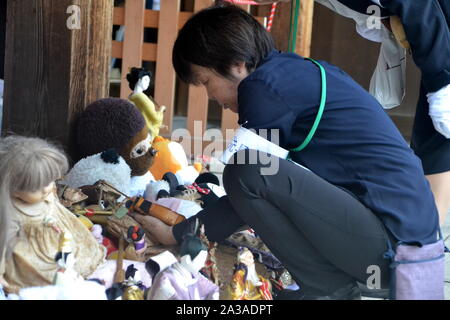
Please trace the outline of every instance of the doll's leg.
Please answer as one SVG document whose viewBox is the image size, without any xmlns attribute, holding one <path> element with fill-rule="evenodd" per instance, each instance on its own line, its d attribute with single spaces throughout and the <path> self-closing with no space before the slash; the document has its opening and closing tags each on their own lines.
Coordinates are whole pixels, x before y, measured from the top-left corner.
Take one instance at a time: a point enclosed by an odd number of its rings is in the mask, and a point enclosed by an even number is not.
<svg viewBox="0 0 450 320">
<path fill-rule="evenodd" d="M 440 222 L 441 227 L 445 222 L 446 216 L 450 208 L 450 139 L 447 139 L 435 130 L 431 119 L 429 115 L 429 107 L 426 96 L 427 92 L 422 81 L 420 89 L 420 93 L 415 115 L 411 143 L 411 147 L 422 162 L 423 169 L 431 187 L 439 214 Z"/>
<path fill-rule="evenodd" d="M 450 171 L 445 172 L 426 176 L 429 182 L 435 199 L 436 205 L 438 209 L 440 220 L 440 224 L 441 226 L 445 224 L 445 220 L 448 213 L 450 209 Z"/>
</svg>

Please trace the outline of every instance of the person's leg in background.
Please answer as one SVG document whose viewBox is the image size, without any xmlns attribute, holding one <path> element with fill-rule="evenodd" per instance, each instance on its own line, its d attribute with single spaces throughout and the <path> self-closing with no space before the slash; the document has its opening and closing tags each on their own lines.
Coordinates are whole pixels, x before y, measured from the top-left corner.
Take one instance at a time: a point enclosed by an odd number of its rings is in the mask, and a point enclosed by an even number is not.
<svg viewBox="0 0 450 320">
<path fill-rule="evenodd" d="M 445 137 L 435 130 L 431 119 L 428 114 L 429 110 L 429 106 L 426 96 L 427 92 L 422 82 L 420 90 L 420 94 L 415 116 L 411 142 L 411 147 L 421 160 L 425 175 L 428 180 L 435 199 L 439 214 L 441 227 L 444 224 L 446 216 L 450 209 L 450 139 L 446 139 Z"/>
<path fill-rule="evenodd" d="M 223 179 L 230 202 L 238 216 L 254 229 L 271 251 L 283 264 L 306 295 L 310 298 L 328 296 L 339 299 L 334 293 L 343 288 L 354 288 L 357 280 L 365 284 L 369 278 L 368 268 L 372 266 L 380 271 L 380 283 L 384 288 L 389 286 L 389 272 L 388 261 L 382 257 L 387 248 L 388 237 L 377 217 L 350 194 L 330 184 L 313 173 L 303 169 L 288 161 L 279 159 L 279 171 L 274 175 L 261 175 L 261 168 L 266 166 L 259 164 L 228 164 L 225 169 Z M 238 157 L 244 154 L 247 160 L 250 151 L 240 151 Z"/>
<path fill-rule="evenodd" d="M 430 184 L 431 189 L 435 198 L 436 205 L 438 209 L 440 220 L 440 226 L 444 225 L 446 217 L 450 209 L 450 170 L 442 173 L 437 174 L 427 175 L 426 176 Z"/>
</svg>

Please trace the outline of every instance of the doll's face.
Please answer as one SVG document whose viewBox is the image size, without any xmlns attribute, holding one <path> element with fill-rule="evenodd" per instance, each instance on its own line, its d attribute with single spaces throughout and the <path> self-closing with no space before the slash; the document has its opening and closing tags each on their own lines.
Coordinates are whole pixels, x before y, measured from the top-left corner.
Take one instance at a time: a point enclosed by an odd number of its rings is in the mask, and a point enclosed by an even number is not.
<svg viewBox="0 0 450 320">
<path fill-rule="evenodd" d="M 138 81 L 137 86 L 139 86 L 144 91 L 148 89 L 150 85 L 150 77 L 148 76 L 144 76 Z"/>
<path fill-rule="evenodd" d="M 132 170 L 131 175 L 134 176 L 141 176 L 146 174 L 150 168 L 153 163 L 156 152 L 151 146 L 151 138 L 149 134 L 148 130 L 146 126 L 124 146 L 120 153 Z"/>
<path fill-rule="evenodd" d="M 203 250 L 199 252 L 199 253 L 192 261 L 191 258 L 188 254 L 182 258 L 186 263 L 184 264 L 187 269 L 193 274 L 194 274 L 200 271 L 205 265 L 208 256 L 208 252 L 205 250 Z"/>
<path fill-rule="evenodd" d="M 53 182 L 47 186 L 39 190 L 32 192 L 16 192 L 12 195 L 16 198 L 24 202 L 29 204 L 33 204 L 38 203 L 44 200 L 55 188 L 55 183 Z"/>
</svg>

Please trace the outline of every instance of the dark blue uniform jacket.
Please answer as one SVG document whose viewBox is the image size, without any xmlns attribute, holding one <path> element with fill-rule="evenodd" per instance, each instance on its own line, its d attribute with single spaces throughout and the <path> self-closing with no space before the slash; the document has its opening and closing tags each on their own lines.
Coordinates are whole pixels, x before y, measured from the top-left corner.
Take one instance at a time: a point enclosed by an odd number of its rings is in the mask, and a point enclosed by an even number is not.
<svg viewBox="0 0 450 320">
<path fill-rule="evenodd" d="M 389 117 L 378 102 L 344 72 L 335 66 L 321 61 L 326 71 L 328 85 L 326 105 L 322 120 L 312 141 L 303 151 L 293 154 L 293 160 L 305 166 L 327 181 L 348 191 L 374 212 L 397 239 L 409 242 L 429 243 L 435 241 L 438 225 L 438 215 L 433 196 L 423 172 L 420 161 L 414 154 Z M 295 148 L 302 143 L 309 131 L 317 114 L 321 92 L 321 80 L 319 68 L 310 61 L 294 54 L 273 51 L 257 69 L 241 82 L 238 89 L 239 115 L 239 123 L 250 129 L 280 129 L 280 146 L 289 149 Z"/>
</svg>

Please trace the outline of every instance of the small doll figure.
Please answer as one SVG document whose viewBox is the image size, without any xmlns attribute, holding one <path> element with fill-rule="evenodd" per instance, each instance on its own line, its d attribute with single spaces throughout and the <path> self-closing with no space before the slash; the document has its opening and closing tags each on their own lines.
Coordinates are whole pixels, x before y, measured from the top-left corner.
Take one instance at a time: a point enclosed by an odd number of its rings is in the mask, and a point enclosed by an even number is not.
<svg viewBox="0 0 450 320">
<path fill-rule="evenodd" d="M 132 263 L 127 269 L 125 275 L 125 282 L 123 283 L 124 289 L 122 297 L 123 300 L 144 300 L 144 292 L 146 289 L 146 287 L 142 285 L 142 281 L 140 281 L 139 276 L 138 270 L 137 270 Z"/>
<path fill-rule="evenodd" d="M 59 179 L 67 172 L 68 163 L 64 153 L 55 146 L 39 138 L 29 138 L 17 136 L 0 138 L 0 277 L 9 285 L 4 288 L 9 293 L 16 293 L 22 288 L 52 285 L 56 272 L 62 267 L 55 263 L 55 257 L 61 250 L 60 242 L 63 232 L 67 232 L 65 242 L 70 248 L 71 254 L 61 253 L 61 264 L 67 264 L 69 257 L 73 256 L 73 270 L 84 279 L 91 278 L 101 279 L 108 283 L 112 283 L 114 271 L 107 267 L 109 263 L 105 261 L 106 249 L 98 243 L 91 233 L 79 219 L 59 202 L 56 193 L 55 181 Z M 144 264 L 134 264 L 146 273 Z M 69 232 L 74 238 L 68 237 Z"/>
<path fill-rule="evenodd" d="M 145 240 L 145 233 L 143 229 L 137 226 L 130 226 L 127 233 L 127 237 L 129 242 L 133 243 L 135 250 L 136 254 L 140 254 L 144 253 L 147 247 Z"/>
<path fill-rule="evenodd" d="M 58 266 L 58 269 L 55 275 L 54 281 L 53 281 L 55 285 L 66 285 L 73 284 L 77 282 L 84 281 L 84 279 L 79 276 L 74 269 L 75 262 L 74 257 L 72 253 L 71 242 L 73 238 L 70 232 L 64 232 L 61 234 L 60 247 L 60 251 L 56 254 L 55 260 Z"/>
<path fill-rule="evenodd" d="M 134 91 L 129 98 L 141 112 L 145 119 L 148 128 L 152 136 L 152 140 L 159 135 L 159 131 L 162 126 L 164 114 L 166 107 L 162 106 L 159 111 L 156 111 L 156 103 L 148 96 L 144 93 L 149 87 L 152 74 L 144 69 L 140 68 L 132 68 L 127 77 L 130 89 Z"/>
<path fill-rule="evenodd" d="M 197 222 L 194 226 L 193 230 L 191 230 L 185 235 L 180 248 L 180 262 L 175 263 L 156 275 L 154 282 L 147 295 L 147 300 L 218 300 L 219 296 L 219 288 L 199 272 L 205 265 L 208 253 L 206 247 L 197 235 L 198 229 L 198 218 Z"/>
<path fill-rule="evenodd" d="M 238 253 L 237 258 L 237 262 L 231 282 L 228 288 L 227 297 L 230 300 L 272 300 L 271 287 L 270 282 L 256 273 L 255 265 L 253 255 L 247 248 L 241 248 Z"/>
</svg>

